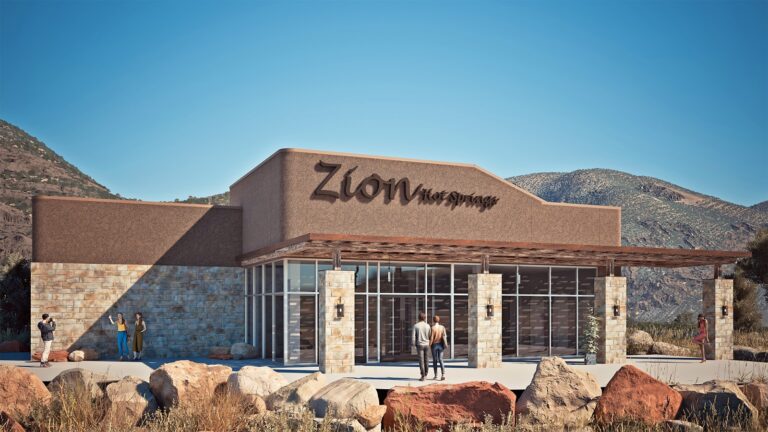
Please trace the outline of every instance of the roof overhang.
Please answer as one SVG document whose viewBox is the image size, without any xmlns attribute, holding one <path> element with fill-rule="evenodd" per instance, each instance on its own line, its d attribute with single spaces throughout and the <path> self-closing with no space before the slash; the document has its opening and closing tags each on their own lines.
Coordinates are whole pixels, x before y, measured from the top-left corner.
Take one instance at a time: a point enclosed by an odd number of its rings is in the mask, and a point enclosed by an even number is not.
<svg viewBox="0 0 768 432">
<path fill-rule="evenodd" d="M 438 239 L 411 237 L 365 236 L 355 235 L 310 233 L 273 245 L 247 253 L 239 257 L 242 266 L 248 266 L 285 258 L 330 259 L 337 250 L 345 261 L 371 260 L 386 261 L 404 261 L 480 263 L 486 255 L 491 264 L 511 263 L 564 265 L 664 267 L 668 268 L 732 264 L 738 259 L 751 256 L 750 252 L 688 249 L 585 245 L 581 244 L 558 244 L 472 240 Z"/>
</svg>

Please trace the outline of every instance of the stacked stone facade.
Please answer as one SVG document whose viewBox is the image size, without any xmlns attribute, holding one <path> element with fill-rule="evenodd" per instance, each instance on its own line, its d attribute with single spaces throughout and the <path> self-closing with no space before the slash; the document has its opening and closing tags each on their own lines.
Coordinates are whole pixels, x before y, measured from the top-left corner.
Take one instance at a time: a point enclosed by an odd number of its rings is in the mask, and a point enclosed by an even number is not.
<svg viewBox="0 0 768 432">
<path fill-rule="evenodd" d="M 733 356 L 733 280 L 721 279 L 708 279 L 703 281 L 703 304 L 704 314 L 708 324 L 708 334 L 710 343 L 707 347 L 706 352 L 707 358 L 713 360 L 731 360 Z M 727 306 L 727 315 L 723 315 L 723 306 Z"/>
<path fill-rule="evenodd" d="M 144 338 L 144 356 L 152 357 L 203 356 L 213 346 L 230 344 L 244 341 L 244 270 L 236 267 L 215 267 L 50 263 L 33 262 L 31 270 L 31 305 L 32 351 L 40 350 L 41 342 L 36 328 L 42 314 L 47 312 L 56 319 L 57 327 L 53 349 L 72 350 L 82 348 L 95 349 L 104 359 L 116 356 L 116 328 L 110 324 L 108 316 L 116 317 L 117 311 L 125 314 L 129 324 L 129 331 L 132 336 L 134 323 L 133 314 L 138 311 L 143 312 L 148 328 Z"/>
<path fill-rule="evenodd" d="M 606 276 L 595 278 L 595 304 L 594 313 L 600 319 L 599 340 L 597 359 L 598 363 L 609 364 L 626 363 L 626 323 L 627 311 L 626 307 L 627 293 L 625 277 Z M 619 306 L 619 316 L 614 315 L 614 306 Z"/>
<path fill-rule="evenodd" d="M 354 338 L 355 334 L 354 321 L 354 283 L 355 273 L 351 271 L 328 270 L 319 272 L 318 324 L 319 362 L 319 370 L 324 373 L 349 373 L 353 371 L 354 365 Z M 337 304 L 342 304 L 344 308 L 343 318 L 337 316 Z"/>
<path fill-rule="evenodd" d="M 469 367 L 478 368 L 496 368 L 501 367 L 502 355 L 502 342 L 501 338 L 502 330 L 502 281 L 501 274 L 470 274 L 468 284 L 468 302 L 469 306 L 468 327 L 469 346 L 468 359 Z M 487 304 L 493 305 L 493 316 L 488 317 Z"/>
</svg>

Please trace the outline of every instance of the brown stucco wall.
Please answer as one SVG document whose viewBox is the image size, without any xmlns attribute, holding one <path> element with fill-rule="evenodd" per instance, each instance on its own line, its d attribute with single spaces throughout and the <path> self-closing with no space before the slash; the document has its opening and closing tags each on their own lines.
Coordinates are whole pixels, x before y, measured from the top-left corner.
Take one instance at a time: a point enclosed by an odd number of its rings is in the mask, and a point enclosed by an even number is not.
<svg viewBox="0 0 768 432">
<path fill-rule="evenodd" d="M 242 251 L 242 216 L 240 208 L 162 203 L 38 196 L 33 198 L 33 262 L 111 264 L 142 264 L 204 266 L 239 266 L 236 258 Z"/>
<path fill-rule="evenodd" d="M 548 203 L 492 174 L 475 166 L 287 149 L 278 152 L 270 159 L 231 187 L 232 195 L 239 197 L 232 203 L 243 207 L 244 217 L 243 253 L 308 233 L 336 233 L 362 235 L 399 236 L 454 239 L 604 245 L 620 245 L 620 208 L 612 207 Z M 325 188 L 338 191 L 345 172 L 357 165 L 357 170 L 351 175 L 353 187 L 373 172 L 385 179 L 409 177 L 412 188 L 421 183 L 428 189 L 499 196 L 498 204 L 482 212 L 476 207 L 457 207 L 452 209 L 445 204 L 439 205 L 420 203 L 418 197 L 405 205 L 400 199 L 386 203 L 382 194 L 369 201 L 356 198 L 335 201 L 311 197 L 312 193 L 327 174 L 314 168 L 319 160 L 343 165 Z M 270 225 L 251 226 L 251 221 L 271 221 Z M 274 223 L 276 212 L 281 212 L 281 225 Z M 271 197 L 270 206 L 264 207 L 265 197 Z M 282 179 L 282 185 L 274 179 L 275 175 Z"/>
</svg>

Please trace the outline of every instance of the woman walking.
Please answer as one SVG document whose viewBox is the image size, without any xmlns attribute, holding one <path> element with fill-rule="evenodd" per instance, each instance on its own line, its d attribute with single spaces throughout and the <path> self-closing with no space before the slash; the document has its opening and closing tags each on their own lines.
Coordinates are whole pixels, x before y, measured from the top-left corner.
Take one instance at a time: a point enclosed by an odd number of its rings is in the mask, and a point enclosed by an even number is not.
<svg viewBox="0 0 768 432">
<path fill-rule="evenodd" d="M 701 346 L 701 361 L 702 363 L 706 362 L 705 344 L 709 343 L 708 332 L 708 324 L 703 314 L 698 314 L 698 334 L 693 338 L 693 342 Z"/>
<path fill-rule="evenodd" d="M 445 370 L 443 362 L 443 351 L 448 347 L 445 327 L 440 324 L 440 316 L 433 316 L 433 325 L 431 329 L 430 344 L 432 352 L 434 372 L 434 379 L 437 380 L 438 363 L 439 364 L 441 371 L 440 381 L 445 380 Z"/>
<path fill-rule="evenodd" d="M 118 313 L 116 322 L 115 322 L 110 314 L 109 319 L 112 325 L 116 325 L 117 331 L 117 343 L 119 358 L 120 362 L 124 360 L 124 355 L 127 359 L 129 354 L 128 350 L 127 339 L 128 339 L 127 324 L 122 313 Z"/>
<path fill-rule="evenodd" d="M 133 360 L 136 361 L 142 360 L 141 359 L 143 347 L 143 335 L 147 328 L 145 321 L 143 320 L 143 316 L 141 312 L 135 312 L 135 320 L 134 334 L 132 346 L 133 352 Z"/>
</svg>

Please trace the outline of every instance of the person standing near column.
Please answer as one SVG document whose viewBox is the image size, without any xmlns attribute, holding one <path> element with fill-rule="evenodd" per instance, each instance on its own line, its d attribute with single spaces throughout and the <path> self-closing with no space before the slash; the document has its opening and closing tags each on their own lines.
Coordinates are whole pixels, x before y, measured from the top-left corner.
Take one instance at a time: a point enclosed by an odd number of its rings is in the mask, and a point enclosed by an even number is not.
<svg viewBox="0 0 768 432">
<path fill-rule="evenodd" d="M 433 324 L 431 328 L 430 344 L 432 353 L 434 372 L 434 379 L 437 380 L 438 364 L 439 364 L 441 371 L 440 381 L 445 380 L 445 370 L 443 362 L 443 353 L 448 345 L 447 341 L 446 330 L 444 326 L 440 324 L 440 317 L 436 315 L 433 318 Z"/>
<path fill-rule="evenodd" d="M 127 328 L 127 324 L 122 313 L 118 313 L 116 322 L 112 318 L 110 314 L 108 317 L 112 325 L 116 325 L 117 329 L 117 342 L 119 358 L 120 362 L 124 360 L 124 354 L 127 359 L 129 355 L 127 342 L 128 336 Z"/>
<path fill-rule="evenodd" d="M 424 381 L 428 373 L 428 366 L 430 343 L 431 329 L 429 325 L 426 321 L 426 314 L 423 312 L 419 312 L 419 322 L 414 325 L 413 329 L 412 342 L 416 349 L 419 360 L 420 374 L 420 381 Z"/>
<path fill-rule="evenodd" d="M 693 338 L 693 342 L 701 346 L 701 363 L 706 363 L 706 358 L 705 345 L 709 343 L 708 332 L 708 323 L 706 319 L 703 314 L 698 314 L 698 335 Z"/>
<path fill-rule="evenodd" d="M 48 360 L 54 338 L 54 332 L 56 328 L 55 320 L 46 313 L 42 315 L 42 319 L 37 326 L 41 333 L 41 338 L 43 342 L 43 349 L 40 362 L 40 367 L 50 367 Z"/>
<path fill-rule="evenodd" d="M 141 312 L 135 312 L 135 318 L 134 335 L 132 344 L 133 352 L 133 360 L 138 362 L 141 358 L 143 347 L 143 335 L 147 328 L 146 324 L 144 320 Z"/>
</svg>

